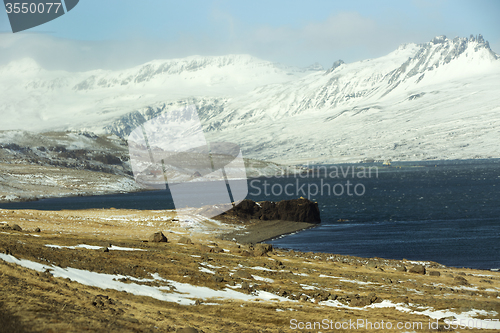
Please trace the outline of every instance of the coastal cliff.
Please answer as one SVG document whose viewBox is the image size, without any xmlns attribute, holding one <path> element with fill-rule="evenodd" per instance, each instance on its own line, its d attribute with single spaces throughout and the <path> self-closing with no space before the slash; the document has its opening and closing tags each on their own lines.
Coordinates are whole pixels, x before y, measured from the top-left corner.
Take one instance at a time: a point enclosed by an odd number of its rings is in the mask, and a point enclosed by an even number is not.
<svg viewBox="0 0 500 333">
<path fill-rule="evenodd" d="M 258 202 L 258 203 L 248 199 L 244 200 L 230 210 L 221 215 L 232 216 L 245 219 L 274 220 L 278 220 L 298 222 L 316 223 L 320 223 L 321 221 L 319 209 L 317 203 L 304 198 L 298 198 L 300 199 L 285 200 L 277 202 L 268 201 Z"/>
<path fill-rule="evenodd" d="M 281 236 L 317 226 L 321 221 L 320 212 L 317 203 L 304 198 L 285 200 L 277 202 L 266 201 L 260 202 L 256 202 L 246 199 L 231 209 L 215 218 L 226 223 L 239 225 L 243 225 L 245 229 L 237 229 L 226 234 L 219 236 L 222 239 L 236 241 L 242 243 L 257 243 L 272 239 Z"/>
</svg>

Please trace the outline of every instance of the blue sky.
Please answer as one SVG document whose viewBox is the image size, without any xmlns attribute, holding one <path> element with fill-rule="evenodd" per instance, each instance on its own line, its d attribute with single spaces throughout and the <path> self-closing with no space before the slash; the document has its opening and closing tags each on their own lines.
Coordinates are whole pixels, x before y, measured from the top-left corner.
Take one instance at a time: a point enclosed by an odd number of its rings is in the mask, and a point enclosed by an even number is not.
<svg viewBox="0 0 500 333">
<path fill-rule="evenodd" d="M 500 54 L 500 0 L 464 1 L 432 1 L 424 0 L 402 1 L 293 1 L 182 1 L 148 0 L 141 1 L 123 0 L 82 0 L 73 10 L 60 18 L 24 32 L 12 34 L 6 13 L 0 10 L 0 64 L 26 56 L 32 57 L 45 67 L 53 69 L 82 70 L 97 68 L 118 69 L 140 64 L 150 60 L 198 55 L 218 55 L 234 53 L 246 53 L 268 60 L 304 67 L 317 61 L 327 68 L 338 58 L 349 62 L 386 55 L 403 43 L 424 43 L 439 35 L 467 37 L 471 34 L 482 34 L 490 43 L 493 50 Z"/>
</svg>

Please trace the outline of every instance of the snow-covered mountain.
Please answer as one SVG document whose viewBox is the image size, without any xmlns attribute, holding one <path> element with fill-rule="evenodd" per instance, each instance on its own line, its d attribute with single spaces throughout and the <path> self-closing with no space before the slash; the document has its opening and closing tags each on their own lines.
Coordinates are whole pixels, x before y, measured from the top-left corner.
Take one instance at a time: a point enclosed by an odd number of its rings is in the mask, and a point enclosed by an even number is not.
<svg viewBox="0 0 500 333">
<path fill-rule="evenodd" d="M 97 71 L 78 73 L 45 70 L 29 59 L 24 59 L 0 68 L 0 113 L 3 119 L 0 129 L 19 129 L 33 131 L 64 130 L 85 130 L 100 133 L 113 133 L 125 138 L 139 124 L 161 113 L 189 104 L 197 105 L 208 139 L 239 143 L 246 157 L 291 163 L 359 161 L 365 159 L 381 159 L 410 160 L 487 157 L 500 157 L 497 143 L 500 138 L 500 57 L 490 49 L 488 42 L 479 37 L 448 39 L 442 35 L 425 44 L 405 44 L 386 56 L 348 64 L 338 60 L 328 71 L 317 65 L 302 69 L 287 67 L 244 55 L 233 55 L 221 57 L 192 57 L 181 59 L 155 61 L 124 71 Z"/>
<path fill-rule="evenodd" d="M 15 61 L 0 69 L 0 109 L 3 119 L 0 129 L 18 129 L 35 131 L 69 129 L 87 127 L 99 130 L 100 124 L 112 122 L 122 115 L 160 102 L 169 103 L 188 98 L 209 98 L 212 104 L 221 98 L 228 98 L 244 94 L 263 84 L 284 82 L 301 77 L 311 72 L 265 61 L 246 55 L 231 55 L 218 57 L 205 57 L 195 56 L 183 59 L 157 60 L 124 71 L 110 71 L 98 70 L 80 73 L 73 73 L 61 71 L 47 71 L 38 66 L 32 59 L 23 59 Z"/>
</svg>

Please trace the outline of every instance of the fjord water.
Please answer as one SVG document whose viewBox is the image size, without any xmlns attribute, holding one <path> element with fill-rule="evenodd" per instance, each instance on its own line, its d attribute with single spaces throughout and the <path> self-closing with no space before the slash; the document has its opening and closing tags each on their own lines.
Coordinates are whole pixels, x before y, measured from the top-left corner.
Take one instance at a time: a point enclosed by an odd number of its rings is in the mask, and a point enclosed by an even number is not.
<svg viewBox="0 0 500 333">
<path fill-rule="evenodd" d="M 366 187 L 364 195 L 324 195 L 316 198 L 323 218 L 319 227 L 270 241 L 275 246 L 299 250 L 382 258 L 436 261 L 449 266 L 494 269 L 500 268 L 500 165 L 498 160 L 402 163 L 386 168 L 379 168 L 378 177 L 372 174 L 371 178 L 349 177 L 338 179 L 327 179 L 331 183 L 345 183 L 348 179 L 353 184 L 362 184 Z M 314 178 L 305 179 L 309 184 Z M 319 186 L 320 179 L 316 178 L 316 182 Z"/>
<path fill-rule="evenodd" d="M 298 250 L 383 258 L 434 261 L 450 266 L 486 269 L 500 269 L 500 160 L 487 160 L 408 162 L 394 163 L 389 167 L 378 166 L 378 173 L 372 167 L 371 174 L 361 172 L 362 168 L 376 165 L 364 164 L 327 166 L 307 175 L 278 178 L 261 178 L 249 180 L 249 194 L 247 198 L 257 201 L 269 200 L 276 201 L 310 196 L 310 200 L 317 201 L 321 214 L 322 222 L 318 227 L 270 241 L 274 246 Z M 0 208 L 49 210 L 99 208 L 166 209 L 175 208 L 168 190 L 114 195 L 50 199 L 22 203 L 0 204 Z M 323 191 L 323 195 L 314 195 L 315 185 Z M 360 184 L 357 189 L 358 196 L 354 192 L 355 184 Z M 347 193 L 347 180 L 351 184 Z M 353 176 L 352 167 L 357 167 Z M 330 185 L 330 194 L 325 183 Z M 207 195 L 201 191 L 197 195 Z"/>
</svg>

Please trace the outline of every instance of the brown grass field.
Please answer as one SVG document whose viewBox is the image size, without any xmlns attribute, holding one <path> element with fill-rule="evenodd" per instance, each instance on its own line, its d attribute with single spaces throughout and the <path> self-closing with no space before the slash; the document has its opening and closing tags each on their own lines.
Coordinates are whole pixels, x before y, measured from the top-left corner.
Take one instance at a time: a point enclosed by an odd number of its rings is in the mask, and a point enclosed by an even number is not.
<svg viewBox="0 0 500 333">
<path fill-rule="evenodd" d="M 219 236 L 236 231 L 255 232 L 255 228 L 246 229 L 243 223 L 224 223 L 214 220 L 203 220 L 186 214 L 177 216 L 171 211 L 101 210 L 95 209 L 75 211 L 0 210 L 0 332 L 175 332 L 190 326 L 200 332 L 428 332 L 446 331 L 467 332 L 500 332 L 500 272 L 453 268 L 430 262 L 422 263 L 374 258 L 370 259 L 321 253 L 303 253 L 223 240 Z M 161 230 L 169 242 L 148 242 L 149 235 Z M 462 328 L 445 323 L 456 318 L 464 320 Z M 425 266 L 426 274 L 410 272 L 411 267 Z M 113 285 L 103 285 L 100 276 L 109 276 Z M 43 269 L 30 269 L 34 262 L 45 265 Z M 80 244 L 93 245 L 95 249 L 73 247 Z M 468 327 L 488 324 L 491 330 Z M 182 237 L 190 238 L 191 244 L 179 243 Z M 20 225 L 22 232 L 11 229 L 14 224 Z M 118 247 L 132 248 L 136 250 L 113 250 Z M 133 290 L 147 290 L 136 296 Z M 102 274 L 88 276 L 87 271 Z"/>
</svg>

